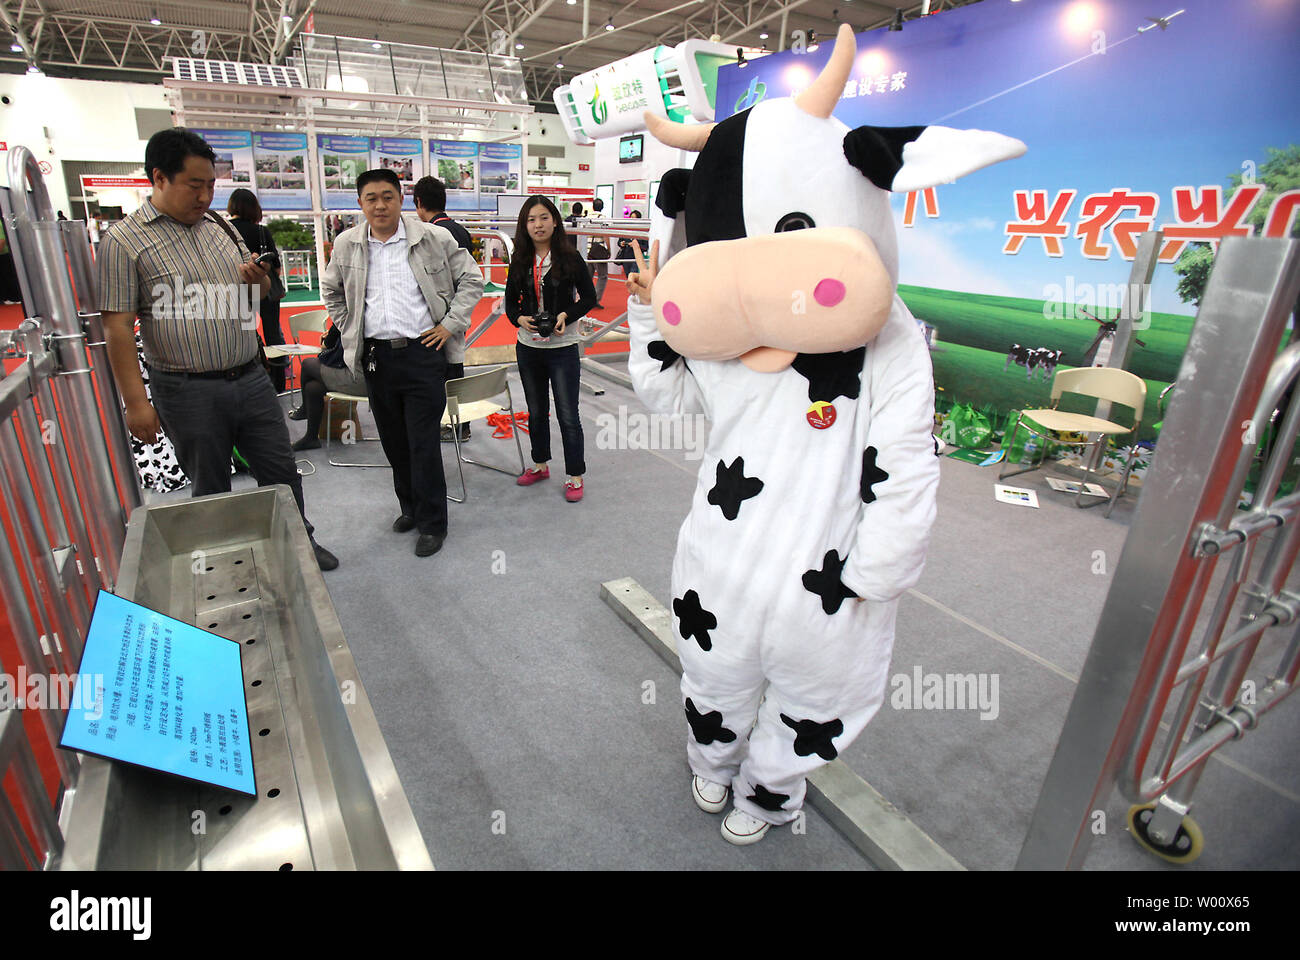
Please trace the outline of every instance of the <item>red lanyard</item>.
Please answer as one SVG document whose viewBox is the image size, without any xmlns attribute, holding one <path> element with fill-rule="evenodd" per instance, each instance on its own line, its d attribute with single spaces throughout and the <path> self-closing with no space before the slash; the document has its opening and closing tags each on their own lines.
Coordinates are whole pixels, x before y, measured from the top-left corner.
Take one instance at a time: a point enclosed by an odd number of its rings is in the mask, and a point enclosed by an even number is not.
<svg viewBox="0 0 1300 960">
<path fill-rule="evenodd" d="M 541 280 L 538 273 L 536 260 L 535 258 L 532 273 L 535 290 L 536 302 L 536 312 L 545 312 L 542 295 L 541 284 Z M 548 257 L 543 259 L 543 265 L 547 262 Z"/>
</svg>

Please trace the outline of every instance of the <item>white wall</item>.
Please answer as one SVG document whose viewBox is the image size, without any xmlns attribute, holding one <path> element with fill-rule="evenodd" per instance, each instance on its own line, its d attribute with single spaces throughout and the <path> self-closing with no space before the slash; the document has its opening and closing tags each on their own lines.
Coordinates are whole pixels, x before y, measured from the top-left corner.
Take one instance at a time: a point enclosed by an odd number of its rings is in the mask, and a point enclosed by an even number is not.
<svg viewBox="0 0 1300 960">
<path fill-rule="evenodd" d="M 1 74 L 0 95 L 10 97 L 9 105 L 0 104 L 0 139 L 10 146 L 21 145 L 29 147 L 37 159 L 49 161 L 53 171 L 45 177 L 53 206 L 75 218 L 85 215 L 79 206 L 75 211 L 70 206 L 60 164 L 63 160 L 125 162 L 139 163 L 142 172 L 146 141 L 138 139 L 135 108 L 169 109 L 162 84 L 106 82 L 51 78 L 46 76 Z M 100 194 L 101 203 L 134 208 L 137 204 L 135 194 L 124 195 Z"/>
</svg>

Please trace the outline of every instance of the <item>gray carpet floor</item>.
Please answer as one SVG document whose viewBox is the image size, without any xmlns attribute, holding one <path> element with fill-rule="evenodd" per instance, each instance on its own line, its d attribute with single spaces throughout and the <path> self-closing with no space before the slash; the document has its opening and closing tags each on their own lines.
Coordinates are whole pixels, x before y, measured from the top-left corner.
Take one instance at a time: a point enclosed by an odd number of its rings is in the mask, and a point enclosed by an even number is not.
<svg viewBox="0 0 1300 960">
<path fill-rule="evenodd" d="M 558 429 L 552 418 L 555 453 L 551 480 L 520 489 L 512 477 L 467 465 L 468 503 L 450 505 L 450 534 L 440 554 L 424 560 L 413 556 L 414 536 L 389 530 L 397 511 L 388 470 L 330 467 L 324 449 L 304 454 L 317 468 L 303 483 L 316 535 L 341 561 L 324 579 L 435 866 L 448 869 L 872 869 L 860 853 L 811 807 L 802 832 L 779 828 L 754 847 L 734 848 L 719 836 L 719 818 L 700 812 L 690 800 L 684 722 L 674 673 L 599 598 L 601 582 L 631 576 L 667 606 L 671 558 L 700 463 L 683 450 L 601 449 L 601 416 L 645 410 L 631 391 L 588 374 L 606 393 L 581 395 L 588 464 L 586 499 L 565 503 Z M 1078 510 L 1034 473 L 1008 481 L 1038 491 L 1038 510 L 994 502 L 995 471 L 944 458 L 936 524 L 924 576 L 900 602 L 892 676 L 952 672 L 997 676 L 997 711 L 883 708 L 856 743 L 841 752 L 844 760 L 968 869 L 1001 870 L 1014 866 L 1126 536 L 1133 505 L 1122 501 L 1108 520 L 1101 509 Z M 1126 802 L 1117 791 L 1106 806 L 1106 831 L 1092 840 L 1087 869 L 1292 869 L 1300 865 L 1300 711 L 1288 702 L 1267 716 L 1259 729 L 1215 754 L 1202 778 L 1193 812 L 1205 835 L 1205 853 L 1191 866 L 1173 866 L 1142 851 L 1125 831 Z M 466 454 L 515 468 L 515 445 L 477 423 Z M 383 458 L 377 443 L 348 448 L 346 458 Z M 1273 664 L 1286 639 L 1274 629 L 1263 646 Z M 452 489 L 458 484 L 450 444 L 443 455 Z M 1108 558 L 1104 575 L 1092 572 L 1098 549 Z M 522 405 L 522 390 L 512 373 L 515 402 Z"/>
</svg>

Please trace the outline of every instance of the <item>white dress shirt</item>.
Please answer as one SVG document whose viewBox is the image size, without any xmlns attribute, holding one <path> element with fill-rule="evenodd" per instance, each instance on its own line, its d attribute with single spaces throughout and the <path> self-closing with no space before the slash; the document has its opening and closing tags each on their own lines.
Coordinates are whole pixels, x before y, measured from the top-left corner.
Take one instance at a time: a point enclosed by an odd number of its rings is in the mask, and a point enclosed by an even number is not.
<svg viewBox="0 0 1300 960">
<path fill-rule="evenodd" d="M 397 231 L 387 241 L 381 241 L 372 236 L 368 223 L 366 229 L 369 263 L 366 282 L 364 317 L 365 337 L 378 339 L 417 338 L 435 325 L 409 262 L 409 246 L 404 222 L 399 215 Z"/>
</svg>

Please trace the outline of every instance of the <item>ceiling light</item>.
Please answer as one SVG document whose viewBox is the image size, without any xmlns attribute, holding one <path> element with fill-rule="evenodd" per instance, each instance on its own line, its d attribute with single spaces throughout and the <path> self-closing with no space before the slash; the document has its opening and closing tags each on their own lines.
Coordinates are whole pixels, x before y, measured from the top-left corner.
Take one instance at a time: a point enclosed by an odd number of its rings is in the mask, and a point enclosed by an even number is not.
<svg viewBox="0 0 1300 960">
<path fill-rule="evenodd" d="M 524 42 L 516 42 L 515 49 L 520 50 L 524 49 Z"/>
<path fill-rule="evenodd" d="M 30 75 L 43 75 L 43 74 L 39 67 L 33 62 L 29 64 L 26 72 Z"/>
<path fill-rule="evenodd" d="M 558 69 L 563 69 L 564 65 L 561 58 L 556 60 L 555 67 Z"/>
<path fill-rule="evenodd" d="M 23 52 L 23 46 L 15 40 L 11 45 L 11 51 L 16 53 Z"/>
<path fill-rule="evenodd" d="M 896 8 L 894 18 L 888 29 L 892 32 L 902 31 L 903 27 L 903 14 L 901 9 Z"/>
<path fill-rule="evenodd" d="M 150 21 L 149 21 L 152 25 L 157 26 L 161 25 L 161 20 L 158 15 L 157 10 L 151 12 Z"/>
<path fill-rule="evenodd" d="M 577 0 L 566 0 L 567 4 L 570 5 L 576 5 Z"/>
<path fill-rule="evenodd" d="M 612 23 L 612 15 L 607 20 L 605 27 L 605 31 L 612 31 L 615 29 Z"/>
<path fill-rule="evenodd" d="M 376 33 L 372 44 L 372 48 L 377 49 L 381 49 L 382 45 L 379 41 Z"/>
<path fill-rule="evenodd" d="M 764 40 L 768 39 L 769 35 L 767 31 L 765 30 L 759 33 L 759 39 Z"/>
<path fill-rule="evenodd" d="M 292 22 L 292 16 L 287 13 L 281 16 L 282 21 L 287 22 Z"/>
</svg>

